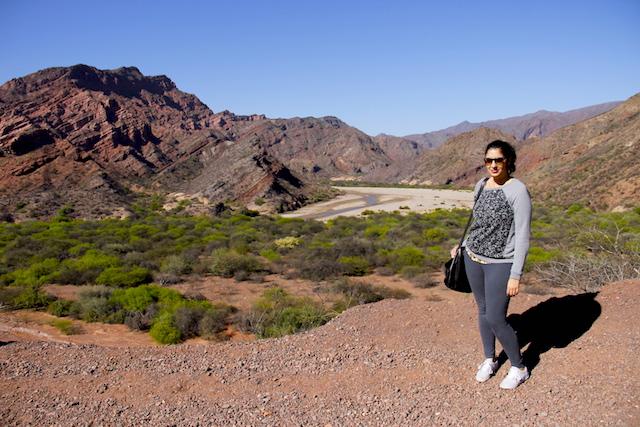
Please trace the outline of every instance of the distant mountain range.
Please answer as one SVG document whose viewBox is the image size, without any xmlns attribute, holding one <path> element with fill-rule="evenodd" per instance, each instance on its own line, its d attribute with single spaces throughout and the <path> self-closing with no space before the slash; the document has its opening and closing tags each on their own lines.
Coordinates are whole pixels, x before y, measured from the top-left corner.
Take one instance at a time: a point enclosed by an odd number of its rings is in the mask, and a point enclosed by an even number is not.
<svg viewBox="0 0 640 427">
<path fill-rule="evenodd" d="M 554 112 L 543 110 L 525 115 L 476 123 L 464 121 L 454 126 L 432 132 L 408 135 L 402 138 L 416 142 L 429 148 L 436 148 L 450 138 L 482 127 L 499 130 L 516 138 L 521 141 L 533 137 L 543 137 L 558 129 L 590 118 L 610 110 L 619 105 L 622 101 L 615 101 L 572 110 L 565 112 Z"/>
<path fill-rule="evenodd" d="M 608 103 L 563 113 L 539 112 L 524 116 L 475 124 L 465 123 L 441 131 L 406 137 L 383 135 L 372 137 L 334 117 L 270 119 L 262 115 L 239 116 L 227 111 L 215 113 L 193 95 L 181 92 L 167 76 L 144 76 L 135 66 L 103 71 L 86 65 L 45 69 L 0 85 L 0 211 L 16 219 L 49 217 L 64 204 L 72 204 L 79 215 L 89 218 L 126 215 L 139 194 L 162 193 L 169 199 L 187 198 L 194 212 L 211 210 L 219 202 L 233 203 L 265 211 L 282 211 L 308 203 L 327 190 L 327 183 L 334 178 L 381 182 L 448 183 L 467 187 L 483 171 L 478 166 L 482 148 L 492 138 L 510 139 L 520 147 L 519 166 L 534 188 L 558 203 L 580 199 L 575 193 L 564 193 L 566 187 L 550 185 L 555 173 L 568 173 L 563 184 L 580 175 L 579 188 L 590 183 L 591 205 L 611 208 L 640 202 L 638 176 L 636 96 L 624 103 Z M 615 182 L 603 182 L 598 163 L 615 167 Z M 610 197 L 607 192 L 612 184 L 622 197 Z"/>
</svg>

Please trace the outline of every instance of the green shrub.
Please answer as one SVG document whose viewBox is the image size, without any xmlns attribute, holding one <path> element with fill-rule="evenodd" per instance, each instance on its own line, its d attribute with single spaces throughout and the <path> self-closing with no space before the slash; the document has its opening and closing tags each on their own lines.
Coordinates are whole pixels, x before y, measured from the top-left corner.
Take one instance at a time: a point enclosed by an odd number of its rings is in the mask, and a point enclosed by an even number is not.
<svg viewBox="0 0 640 427">
<path fill-rule="evenodd" d="M 123 323 L 125 314 L 125 312 L 118 309 L 119 308 L 107 299 L 96 297 L 82 299 L 73 304 L 70 309 L 70 316 L 77 312 L 77 317 L 84 321 L 91 322 L 119 323 Z"/>
<path fill-rule="evenodd" d="M 264 330 L 260 337 L 278 337 L 310 329 L 326 323 L 327 319 L 326 311 L 318 304 L 310 301 L 293 306 L 286 307 L 275 313 L 271 322 L 265 326 Z"/>
<path fill-rule="evenodd" d="M 160 267 L 160 271 L 163 273 L 167 273 L 175 275 L 180 275 L 187 274 L 191 272 L 191 266 L 182 255 L 170 255 L 164 259 Z"/>
<path fill-rule="evenodd" d="M 394 250 L 389 253 L 389 257 L 391 264 L 395 271 L 399 271 L 406 266 L 422 266 L 426 258 L 424 252 L 420 249 L 414 246 L 405 246 Z"/>
<path fill-rule="evenodd" d="M 212 255 L 213 261 L 210 270 L 212 274 L 224 277 L 232 277 L 238 272 L 243 271 L 248 273 L 255 272 L 262 270 L 262 267 L 258 259 L 252 255 L 241 255 L 234 251 L 219 249 L 214 251 Z"/>
<path fill-rule="evenodd" d="M 59 299 L 49 304 L 47 308 L 47 312 L 55 316 L 62 317 L 70 315 L 70 310 L 73 303 L 72 301 Z"/>
<path fill-rule="evenodd" d="M 42 261 L 33 263 L 29 267 L 15 270 L 11 273 L 8 274 L 8 283 L 16 285 L 27 286 L 36 286 L 44 284 L 51 281 L 55 272 L 59 265 L 59 261 L 56 259 L 49 258 Z"/>
<path fill-rule="evenodd" d="M 150 282 L 152 279 L 151 273 L 146 268 L 140 267 L 127 268 L 123 267 L 111 267 L 102 271 L 96 279 L 96 284 L 111 286 L 131 287 Z"/>
<path fill-rule="evenodd" d="M 366 283 L 355 282 L 345 278 L 335 282 L 333 286 L 333 290 L 338 293 L 342 294 L 345 299 L 345 304 L 346 308 L 353 306 L 375 302 L 388 298 L 404 299 L 408 298 L 412 295 L 405 290 L 394 289 L 384 286 L 377 286 Z"/>
<path fill-rule="evenodd" d="M 260 256 L 261 256 L 272 262 L 280 261 L 282 257 L 279 253 L 272 249 L 264 249 L 259 252 Z"/>
<path fill-rule="evenodd" d="M 322 305 L 310 299 L 291 296 L 284 289 L 276 287 L 268 290 L 254 303 L 253 307 L 246 320 L 247 325 L 251 331 L 261 338 L 282 336 L 313 328 L 322 325 L 332 317 Z"/>
<path fill-rule="evenodd" d="M 162 344 L 178 344 L 182 339 L 179 329 L 174 326 L 172 313 L 162 313 L 155 321 L 149 332 L 153 339 Z"/>
<path fill-rule="evenodd" d="M 28 286 L 23 288 L 21 292 L 14 298 L 12 305 L 14 309 L 41 309 L 47 307 L 52 302 L 53 298 L 42 291 L 39 286 Z"/>
<path fill-rule="evenodd" d="M 368 261 L 364 258 L 360 256 L 343 256 L 338 259 L 338 261 L 341 266 L 343 274 L 350 276 L 363 276 L 369 273 L 370 267 Z"/>
<path fill-rule="evenodd" d="M 561 254 L 559 250 L 546 250 L 541 247 L 533 246 L 529 248 L 527 256 L 527 269 L 531 268 L 536 264 L 542 264 L 559 258 Z"/>
<path fill-rule="evenodd" d="M 390 229 L 390 225 L 378 224 L 373 224 L 369 226 L 364 230 L 364 236 L 370 238 L 385 238 Z"/>
<path fill-rule="evenodd" d="M 444 228 L 438 227 L 430 228 L 423 231 L 423 236 L 426 241 L 430 243 L 439 243 L 449 238 L 449 234 Z"/>
</svg>

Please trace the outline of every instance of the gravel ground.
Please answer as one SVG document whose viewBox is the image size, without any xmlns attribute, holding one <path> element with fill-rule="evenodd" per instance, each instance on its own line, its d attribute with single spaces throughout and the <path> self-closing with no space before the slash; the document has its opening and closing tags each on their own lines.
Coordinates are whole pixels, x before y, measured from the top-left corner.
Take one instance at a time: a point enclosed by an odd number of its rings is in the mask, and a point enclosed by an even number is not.
<svg viewBox="0 0 640 427">
<path fill-rule="evenodd" d="M 497 376 L 482 384 L 474 382 L 475 369 L 482 358 L 472 297 L 443 290 L 436 291 L 443 299 L 390 300 L 353 308 L 320 328 L 294 336 L 257 341 L 159 347 L 108 347 L 28 340 L 0 332 L 0 425 L 249 425 L 253 426 L 432 425 L 640 425 L 640 309 L 640 281 L 610 284 L 598 295 L 520 295 L 512 300 L 512 318 L 525 345 L 525 358 L 533 373 L 530 380 L 513 392 L 499 389 L 498 384 L 508 369 L 508 362 L 502 365 Z"/>
</svg>

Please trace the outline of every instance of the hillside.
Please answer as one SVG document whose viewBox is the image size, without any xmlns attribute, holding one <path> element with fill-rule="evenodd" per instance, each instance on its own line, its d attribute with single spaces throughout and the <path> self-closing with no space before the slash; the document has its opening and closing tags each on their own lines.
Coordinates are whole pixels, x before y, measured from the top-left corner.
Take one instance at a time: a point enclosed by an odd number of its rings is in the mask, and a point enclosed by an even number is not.
<svg viewBox="0 0 640 427">
<path fill-rule="evenodd" d="M 16 215 L 47 216 L 64 204 L 71 203 L 82 216 L 95 217 L 107 216 L 133 203 L 132 192 L 185 191 L 185 177 L 176 175 L 164 181 L 165 188 L 151 187 L 153 177 L 162 172 L 165 176 L 185 162 L 189 162 L 189 180 L 211 169 L 217 170 L 217 181 L 204 181 L 189 187 L 212 203 L 230 198 L 244 200 L 262 196 L 290 205 L 299 205 L 305 198 L 300 181 L 283 165 L 257 145 L 235 140 L 233 130 L 248 122 L 265 118 L 260 116 L 239 117 L 227 112 L 215 114 L 194 96 L 180 91 L 166 76 L 145 77 L 134 67 L 104 70 L 82 65 L 69 67 L 50 68 L 6 83 L 0 87 L 0 205 Z"/>
<path fill-rule="evenodd" d="M 167 347 L 133 347 L 117 342 L 107 346 L 42 341 L 44 336 L 5 328 L 0 331 L 0 418 L 7 424 L 40 424 L 75 425 L 88 423 L 137 425 L 141 424 L 292 425 L 426 425 L 434 424 L 511 426 L 524 424 L 561 425 L 637 425 L 640 421 L 640 392 L 639 325 L 640 281 L 629 281 L 606 285 L 600 293 L 573 295 L 558 291 L 552 295 L 521 294 L 511 300 L 510 316 L 525 347 L 525 361 L 532 369 L 531 379 L 515 391 L 500 390 L 497 385 L 509 366 L 503 363 L 496 377 L 481 385 L 472 378 L 482 357 L 473 298 L 440 288 L 430 290 L 427 297 L 388 301 L 354 307 L 318 329 L 284 338 L 219 344 L 194 343 Z"/>
<path fill-rule="evenodd" d="M 565 204 L 579 202 L 598 209 L 622 209 L 640 205 L 640 95 L 635 95 L 607 113 L 559 130 L 544 138 L 526 143 L 519 154 L 520 174 L 530 186 L 532 192 L 549 201 Z"/>
<path fill-rule="evenodd" d="M 640 153 L 640 95 L 636 95 L 611 110 L 592 118 L 558 130 L 543 138 L 530 138 L 522 142 L 516 142 L 515 138 L 493 129 L 481 128 L 455 136 L 438 148 L 424 151 L 410 174 L 403 177 L 405 182 L 425 184 L 454 184 L 460 186 L 470 186 L 485 174 L 482 159 L 484 147 L 492 139 L 502 139 L 516 143 L 518 156 L 516 176 L 526 182 L 536 200 L 566 205 L 577 202 L 599 209 L 626 209 L 640 204 L 640 164 L 638 160 Z"/>
<path fill-rule="evenodd" d="M 609 111 L 621 103 L 619 102 L 609 102 L 563 112 L 555 112 L 543 110 L 520 116 L 474 123 L 468 121 L 464 121 L 456 125 L 440 130 L 419 134 L 407 135 L 402 138 L 417 142 L 426 148 L 436 148 L 452 137 L 483 127 L 497 130 L 513 136 L 520 141 L 533 137 L 543 137 L 560 128 L 571 125 Z"/>
<path fill-rule="evenodd" d="M 436 149 L 424 151 L 415 163 L 415 168 L 408 168 L 408 173 L 402 181 L 414 184 L 423 184 L 432 185 L 453 184 L 459 186 L 472 186 L 480 177 L 485 175 L 484 167 L 482 161 L 486 144 L 494 139 L 500 139 L 515 143 L 514 138 L 495 129 L 483 128 L 478 129 L 455 136 Z"/>
</svg>

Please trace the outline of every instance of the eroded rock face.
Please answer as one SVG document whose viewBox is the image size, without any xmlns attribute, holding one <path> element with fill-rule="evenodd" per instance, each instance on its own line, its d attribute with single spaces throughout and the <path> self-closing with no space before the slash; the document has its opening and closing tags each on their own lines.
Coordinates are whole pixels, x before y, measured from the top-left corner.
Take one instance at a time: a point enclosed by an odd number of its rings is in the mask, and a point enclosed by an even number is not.
<svg viewBox="0 0 640 427">
<path fill-rule="evenodd" d="M 237 138 L 241 130 L 255 122 L 263 122 L 267 119 L 260 115 L 241 117 L 226 111 L 216 114 L 194 96 L 180 91 L 167 76 L 144 77 L 137 68 L 129 67 L 112 70 L 100 70 L 83 64 L 71 67 L 51 68 L 0 85 L 0 202 L 11 212 L 13 205 L 34 204 L 36 216 L 46 216 L 65 203 L 73 203 L 84 216 L 101 216 L 132 201 L 129 190 L 134 187 L 161 192 L 166 190 L 155 185 L 160 175 L 171 189 L 197 188 L 202 193 L 234 200 L 241 200 L 261 196 L 284 200 L 286 205 L 295 205 L 304 200 L 304 186 L 284 165 L 264 151 L 263 147 Z M 212 184 L 210 180 L 200 179 L 198 187 L 191 182 L 201 171 L 218 170 L 217 178 L 222 184 Z M 170 171 L 184 169 L 181 163 L 189 163 L 189 174 L 172 176 Z M 224 174 L 234 164 L 233 175 Z M 226 146 L 231 141 L 232 149 L 218 149 Z M 255 160 L 247 162 L 243 155 Z"/>
</svg>

